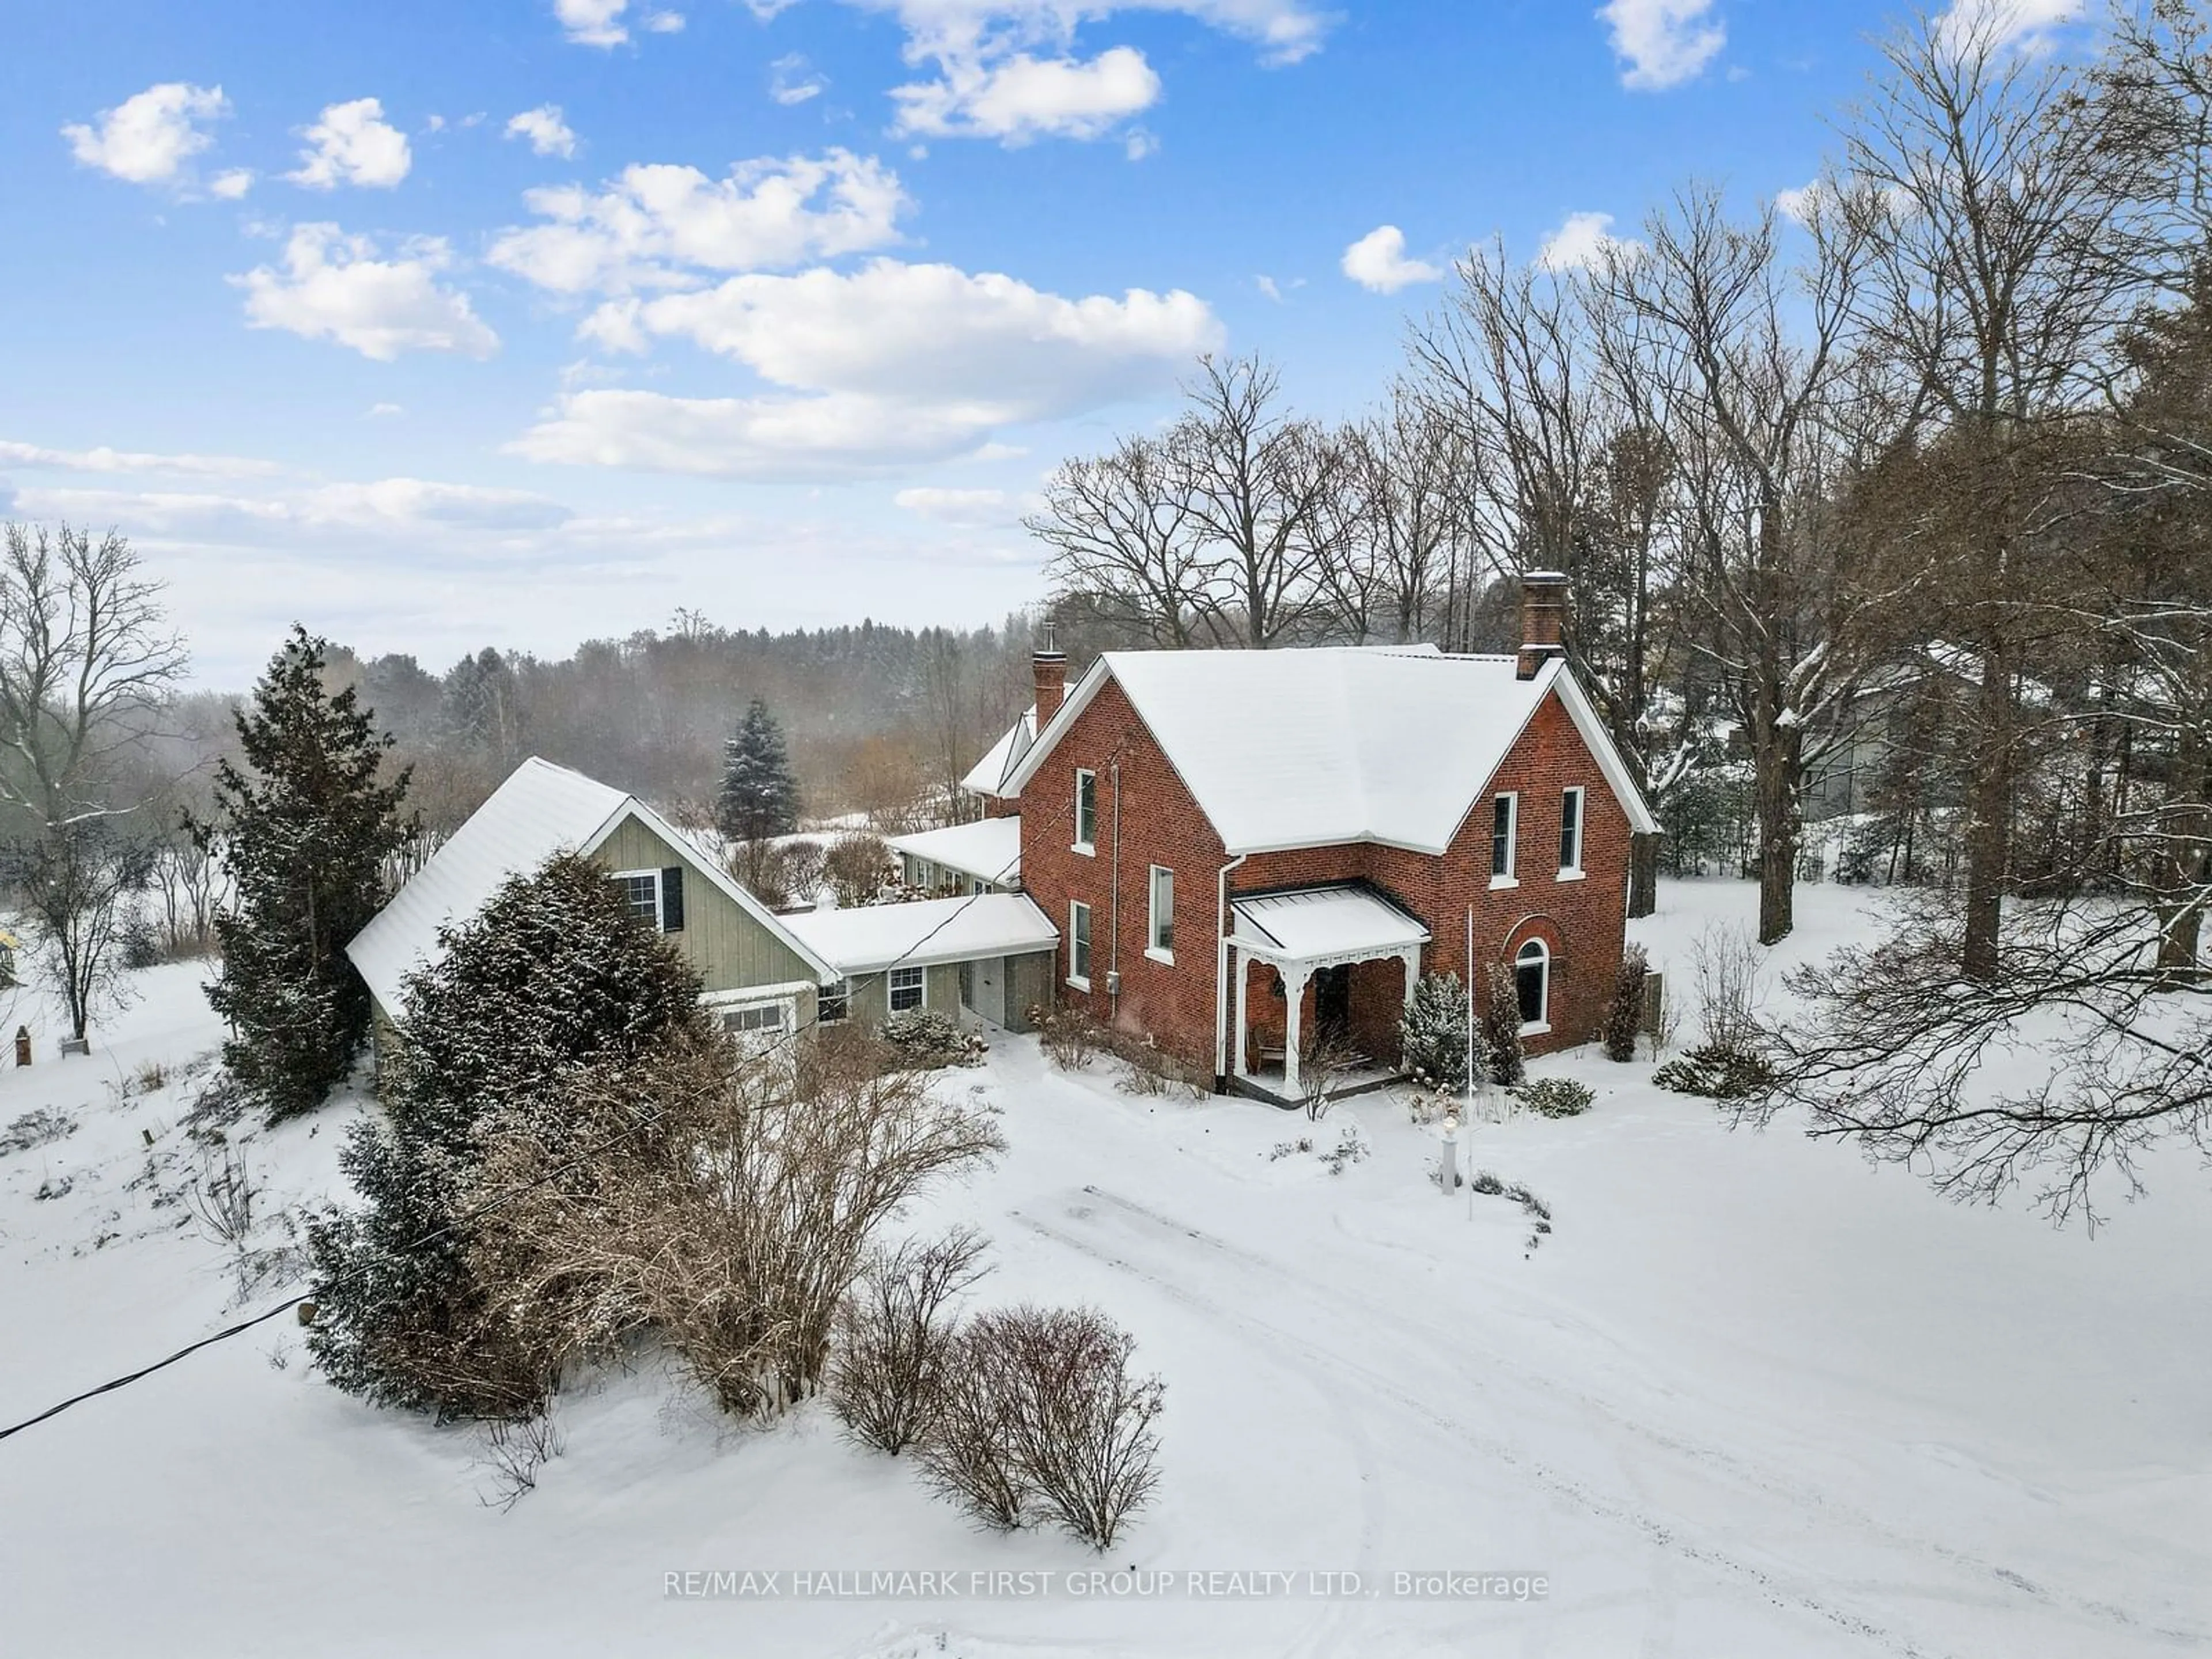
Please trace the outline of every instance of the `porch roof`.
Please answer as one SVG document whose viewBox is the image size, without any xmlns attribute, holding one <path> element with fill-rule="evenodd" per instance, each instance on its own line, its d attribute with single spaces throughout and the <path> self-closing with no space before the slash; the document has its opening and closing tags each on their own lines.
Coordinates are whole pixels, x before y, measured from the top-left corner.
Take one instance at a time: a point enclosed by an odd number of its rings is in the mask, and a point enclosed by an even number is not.
<svg viewBox="0 0 2212 1659">
<path fill-rule="evenodd" d="M 1340 962 L 1395 954 L 1430 942 L 1431 932 L 1420 921 L 1364 885 L 1342 884 L 1233 899 L 1234 927 L 1231 942 L 1249 951 L 1277 962 Z"/>
</svg>

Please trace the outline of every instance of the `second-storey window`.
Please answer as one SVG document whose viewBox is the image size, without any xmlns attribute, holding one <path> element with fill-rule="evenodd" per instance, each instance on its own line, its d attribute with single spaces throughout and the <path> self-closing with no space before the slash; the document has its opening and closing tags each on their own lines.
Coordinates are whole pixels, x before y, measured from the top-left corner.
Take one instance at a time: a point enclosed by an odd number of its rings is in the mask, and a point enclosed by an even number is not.
<svg viewBox="0 0 2212 1659">
<path fill-rule="evenodd" d="M 1580 873 L 1582 866 L 1584 791 L 1580 786 L 1563 790 L 1560 817 L 1559 868 L 1562 874 Z"/>
<path fill-rule="evenodd" d="M 1078 769 L 1075 775 L 1073 812 L 1075 846 L 1087 852 L 1095 847 L 1097 820 L 1097 779 L 1094 771 Z"/>
<path fill-rule="evenodd" d="M 1091 906 L 1079 902 L 1072 902 L 1070 907 L 1069 945 L 1069 976 L 1072 981 L 1086 990 L 1090 985 L 1091 950 Z"/>
<path fill-rule="evenodd" d="M 660 872 L 657 870 L 620 872 L 613 878 L 617 890 L 622 893 L 631 915 L 658 931 L 660 927 Z"/>
<path fill-rule="evenodd" d="M 1174 941 L 1174 872 L 1165 866 L 1152 866 L 1150 878 L 1150 919 L 1149 945 L 1153 953 L 1171 956 Z"/>
<path fill-rule="evenodd" d="M 1492 854 L 1492 875 L 1493 881 L 1510 881 L 1515 875 L 1517 796 L 1508 793 L 1494 798 Z"/>
</svg>

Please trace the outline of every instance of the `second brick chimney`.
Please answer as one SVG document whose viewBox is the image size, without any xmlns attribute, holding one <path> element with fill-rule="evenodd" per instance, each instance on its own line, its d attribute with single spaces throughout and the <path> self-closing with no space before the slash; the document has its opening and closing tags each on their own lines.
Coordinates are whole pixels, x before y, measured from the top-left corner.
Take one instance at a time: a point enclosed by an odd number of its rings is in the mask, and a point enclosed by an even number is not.
<svg viewBox="0 0 2212 1659">
<path fill-rule="evenodd" d="M 1516 662 L 1517 678 L 1525 680 L 1534 678 L 1547 658 L 1564 656 L 1564 625 L 1569 580 L 1562 572 L 1531 571 L 1522 576 L 1520 604 L 1521 640 Z"/>
<path fill-rule="evenodd" d="M 1056 646 L 1054 625 L 1048 620 L 1033 655 L 1036 715 L 1039 732 L 1058 711 L 1064 701 L 1066 665 L 1066 656 Z"/>
</svg>

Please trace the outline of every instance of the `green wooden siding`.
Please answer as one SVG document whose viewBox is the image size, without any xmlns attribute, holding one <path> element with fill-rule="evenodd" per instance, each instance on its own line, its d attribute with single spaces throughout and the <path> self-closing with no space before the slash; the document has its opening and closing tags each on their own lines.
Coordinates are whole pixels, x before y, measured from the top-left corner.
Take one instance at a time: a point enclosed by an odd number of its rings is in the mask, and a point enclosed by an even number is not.
<svg viewBox="0 0 2212 1659">
<path fill-rule="evenodd" d="M 1035 1029 L 1029 1014 L 1032 1009 L 1049 1009 L 1054 1006 L 1059 978 L 1055 969 L 1059 957 L 1055 950 L 1006 958 L 1006 992 L 1009 1029 L 1023 1033 Z"/>
<path fill-rule="evenodd" d="M 686 867 L 684 931 L 669 936 L 702 975 L 708 993 L 816 979 L 814 972 L 797 953 L 714 884 L 702 866 L 702 855 L 688 848 L 673 846 L 633 816 L 620 823 L 594 854 L 611 871 L 660 869 L 681 863 Z"/>
</svg>

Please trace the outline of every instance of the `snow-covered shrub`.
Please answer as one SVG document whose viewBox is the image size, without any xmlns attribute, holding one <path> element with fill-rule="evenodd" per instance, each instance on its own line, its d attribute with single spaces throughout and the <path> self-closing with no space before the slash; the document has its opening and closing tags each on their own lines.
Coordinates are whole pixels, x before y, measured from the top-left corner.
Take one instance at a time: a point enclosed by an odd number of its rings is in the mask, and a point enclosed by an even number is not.
<svg viewBox="0 0 2212 1659">
<path fill-rule="evenodd" d="M 1634 1061 L 1644 1018 L 1646 991 L 1650 975 L 1648 954 L 1642 945 L 1632 945 L 1625 951 L 1608 1006 L 1603 1034 L 1605 1051 L 1609 1060 L 1623 1062 Z"/>
<path fill-rule="evenodd" d="M 1474 1193 L 1484 1195 L 1498 1195 L 1504 1192 L 1504 1184 L 1499 1176 L 1489 1170 L 1478 1170 L 1472 1178 L 1471 1185 Z"/>
<path fill-rule="evenodd" d="M 957 1329 L 947 1304 L 987 1271 L 978 1264 L 988 1241 L 964 1228 L 927 1243 L 908 1242 L 892 1253 L 875 1252 L 838 1310 L 827 1386 L 833 1411 L 852 1439 L 895 1455 L 922 1437 L 939 1410 L 946 1357 Z"/>
<path fill-rule="evenodd" d="M 1581 1115 L 1594 1103 L 1594 1092 L 1589 1086 L 1571 1079 L 1548 1078 L 1525 1083 L 1518 1091 L 1521 1103 L 1533 1113 L 1549 1118 L 1560 1118 Z"/>
<path fill-rule="evenodd" d="M 1321 1160 L 1331 1175 L 1341 1175 L 1348 1166 L 1365 1160 L 1370 1148 L 1355 1123 L 1346 1123 L 1341 1127 L 1338 1146 L 1322 1156 Z"/>
<path fill-rule="evenodd" d="M 1134 1376 L 1129 1366 L 1134 1340 L 1095 1310 L 1018 1307 L 987 1311 L 970 1322 L 954 1349 L 944 1408 L 920 1455 L 933 1483 L 988 1524 L 1004 1528 L 1022 1524 L 1040 1508 L 1101 1552 L 1112 1547 L 1128 1516 L 1147 1502 L 1158 1481 L 1156 1420 L 1163 1407 L 1164 1385 L 1158 1377 Z"/>
<path fill-rule="evenodd" d="M 934 1010 L 911 1010 L 891 1014 L 884 1024 L 882 1037 L 900 1064 L 921 1069 L 980 1064 L 988 1048 L 980 1037 L 963 1030 L 952 1017 Z"/>
<path fill-rule="evenodd" d="M 1506 1089 L 1517 1088 L 1525 1079 L 1525 1059 L 1520 1035 L 1521 1014 L 1518 988 L 1513 969 L 1504 963 L 1492 963 L 1486 971 L 1488 994 L 1482 1009 L 1482 1031 L 1491 1081 Z"/>
<path fill-rule="evenodd" d="M 1466 991 L 1456 974 L 1444 973 L 1422 975 L 1399 1024 L 1402 1065 L 1422 1086 L 1438 1094 L 1458 1094 L 1466 1089 L 1468 1078 L 1468 1009 Z M 1488 1046 L 1480 1024 L 1474 1034 L 1474 1061 L 1479 1067 L 1487 1066 Z"/>
<path fill-rule="evenodd" d="M 1771 1063 L 1759 1052 L 1729 1050 L 1708 1044 L 1696 1048 L 1655 1069 L 1652 1082 L 1668 1090 L 1721 1100 L 1745 1100 L 1765 1093 L 1776 1079 Z"/>
<path fill-rule="evenodd" d="M 42 1108 L 19 1115 L 0 1131 L 0 1156 L 33 1149 L 56 1142 L 77 1131 L 77 1121 L 49 1108 Z"/>
</svg>

